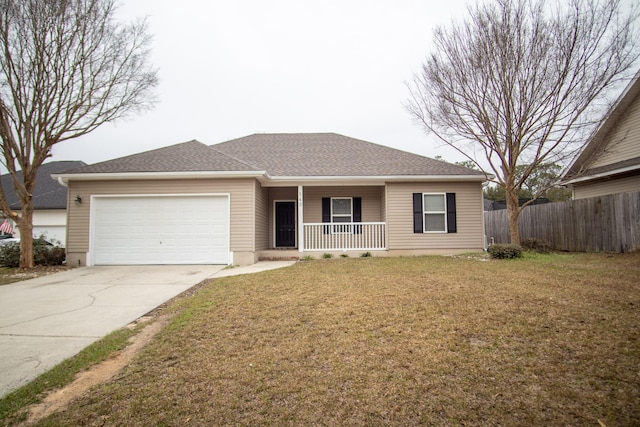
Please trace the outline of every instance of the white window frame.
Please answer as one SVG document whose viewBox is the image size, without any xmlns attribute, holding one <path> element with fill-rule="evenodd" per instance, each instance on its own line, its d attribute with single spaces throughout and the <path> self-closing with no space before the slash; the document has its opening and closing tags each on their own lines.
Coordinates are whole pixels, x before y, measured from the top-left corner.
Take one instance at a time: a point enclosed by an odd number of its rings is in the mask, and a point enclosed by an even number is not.
<svg viewBox="0 0 640 427">
<path fill-rule="evenodd" d="M 447 202 L 446 193 L 422 193 L 422 200 L 423 210 L 422 214 L 423 228 L 423 233 L 447 233 Z M 428 231 L 426 218 L 427 214 L 433 215 L 438 214 L 442 214 L 444 219 L 444 230 L 432 230 Z M 428 210 L 426 201 L 424 196 L 442 196 L 444 209 L 442 210 Z"/>
<path fill-rule="evenodd" d="M 331 197 L 330 202 L 330 217 L 332 226 L 331 229 L 333 234 L 352 234 L 353 231 L 351 225 L 353 222 L 353 197 Z M 334 200 L 349 200 L 350 212 L 349 214 L 334 214 Z M 334 222 L 334 217 L 338 217 L 349 218 L 349 221 L 345 223 L 341 222 Z"/>
</svg>

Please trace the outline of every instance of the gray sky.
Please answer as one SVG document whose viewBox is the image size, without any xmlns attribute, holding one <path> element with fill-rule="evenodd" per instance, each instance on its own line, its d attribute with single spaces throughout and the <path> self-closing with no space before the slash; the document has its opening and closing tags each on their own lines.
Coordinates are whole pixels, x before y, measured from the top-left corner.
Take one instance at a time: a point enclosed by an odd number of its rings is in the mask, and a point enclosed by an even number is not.
<svg viewBox="0 0 640 427">
<path fill-rule="evenodd" d="M 466 11 L 466 0 L 429 1 L 425 0 L 330 0 L 317 1 L 285 0 L 230 0 L 226 1 L 182 0 L 126 0 L 119 11 L 119 16 L 127 21 L 146 16 L 154 38 L 152 60 L 159 69 L 158 103 L 153 110 L 100 128 L 87 136 L 61 143 L 53 148 L 53 160 L 80 160 L 93 163 L 195 139 L 208 145 L 255 133 L 296 132 L 334 132 L 433 157 L 439 155 L 449 161 L 464 160 L 462 156 L 424 133 L 403 107 L 409 93 L 405 84 L 419 68 L 430 49 L 432 31 L 435 25 L 448 24 L 452 18 L 461 19 Z"/>
</svg>

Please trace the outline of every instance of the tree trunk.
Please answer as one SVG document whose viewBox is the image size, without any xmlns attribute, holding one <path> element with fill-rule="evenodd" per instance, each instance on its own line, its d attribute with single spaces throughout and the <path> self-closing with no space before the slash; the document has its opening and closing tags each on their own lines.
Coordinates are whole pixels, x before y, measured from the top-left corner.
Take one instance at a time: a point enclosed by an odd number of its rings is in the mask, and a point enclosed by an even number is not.
<svg viewBox="0 0 640 427">
<path fill-rule="evenodd" d="M 20 230 L 20 253 L 19 268 L 34 268 L 33 241 L 33 204 L 31 200 L 28 200 L 28 202 L 23 204 L 20 217 L 17 222 Z"/>
<path fill-rule="evenodd" d="M 515 189 L 511 188 L 505 188 L 505 195 L 507 207 L 507 212 L 509 227 L 510 240 L 511 244 L 521 245 L 520 236 L 518 225 L 518 220 L 520 213 L 519 201 L 518 197 L 518 193 Z"/>
</svg>

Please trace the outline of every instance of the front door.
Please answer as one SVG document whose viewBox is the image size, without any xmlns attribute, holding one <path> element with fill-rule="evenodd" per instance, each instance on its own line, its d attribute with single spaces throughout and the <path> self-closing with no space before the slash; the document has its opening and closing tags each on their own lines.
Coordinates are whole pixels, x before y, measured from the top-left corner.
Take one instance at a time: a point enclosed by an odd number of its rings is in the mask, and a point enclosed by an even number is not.
<svg viewBox="0 0 640 427">
<path fill-rule="evenodd" d="M 296 239 L 296 229 L 295 206 L 295 202 L 287 201 L 283 202 L 275 202 L 275 247 L 295 247 Z"/>
</svg>

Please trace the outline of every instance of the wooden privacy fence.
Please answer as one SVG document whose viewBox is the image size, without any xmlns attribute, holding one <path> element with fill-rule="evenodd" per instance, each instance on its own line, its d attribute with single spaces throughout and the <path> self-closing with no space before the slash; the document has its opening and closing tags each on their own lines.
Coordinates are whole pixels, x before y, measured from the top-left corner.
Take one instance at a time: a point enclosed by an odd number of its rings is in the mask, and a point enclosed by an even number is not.
<svg viewBox="0 0 640 427">
<path fill-rule="evenodd" d="M 631 192 L 584 199 L 529 206 L 524 208 L 519 219 L 519 227 L 521 239 L 532 238 L 547 242 L 556 250 L 583 252 L 628 252 L 640 249 L 640 192 Z M 496 243 L 510 243 L 507 210 L 485 211 L 485 232 L 489 244 L 492 240 Z"/>
</svg>

